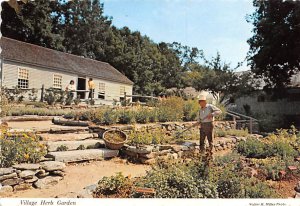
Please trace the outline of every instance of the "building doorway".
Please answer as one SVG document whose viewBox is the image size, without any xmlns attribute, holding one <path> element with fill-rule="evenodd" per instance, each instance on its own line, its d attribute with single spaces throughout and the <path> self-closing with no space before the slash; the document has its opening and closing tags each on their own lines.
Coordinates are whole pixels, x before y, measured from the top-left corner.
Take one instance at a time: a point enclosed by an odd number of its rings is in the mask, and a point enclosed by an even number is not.
<svg viewBox="0 0 300 206">
<path fill-rule="evenodd" d="M 77 92 L 77 97 L 79 97 L 81 99 L 85 99 L 86 94 L 85 89 L 86 91 L 86 78 L 84 78 L 78 77 L 77 86 L 77 90 L 80 90 L 78 91 Z"/>
</svg>

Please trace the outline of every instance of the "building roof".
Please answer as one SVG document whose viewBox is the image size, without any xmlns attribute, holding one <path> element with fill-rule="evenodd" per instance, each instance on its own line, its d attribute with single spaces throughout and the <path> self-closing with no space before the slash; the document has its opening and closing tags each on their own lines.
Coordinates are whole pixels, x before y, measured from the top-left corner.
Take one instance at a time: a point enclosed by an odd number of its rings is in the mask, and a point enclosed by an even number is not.
<svg viewBox="0 0 300 206">
<path fill-rule="evenodd" d="M 8 60 L 21 63 L 43 67 L 63 72 L 75 74 L 79 76 L 85 76 L 90 77 L 132 85 L 134 83 L 108 63 L 103 62 L 90 59 L 58 51 L 27 43 L 4 37 L 1 38 L 2 55 L 4 60 Z"/>
</svg>

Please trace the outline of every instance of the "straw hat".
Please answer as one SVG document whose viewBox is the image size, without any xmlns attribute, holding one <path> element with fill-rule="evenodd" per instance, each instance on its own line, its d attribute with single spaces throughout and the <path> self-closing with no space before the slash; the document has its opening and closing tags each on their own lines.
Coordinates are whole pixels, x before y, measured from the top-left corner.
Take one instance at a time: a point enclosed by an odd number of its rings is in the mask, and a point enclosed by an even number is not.
<svg viewBox="0 0 300 206">
<path fill-rule="evenodd" d="M 206 95 L 201 94 L 197 96 L 199 102 L 200 101 L 206 101 L 207 99 L 206 100 Z"/>
</svg>

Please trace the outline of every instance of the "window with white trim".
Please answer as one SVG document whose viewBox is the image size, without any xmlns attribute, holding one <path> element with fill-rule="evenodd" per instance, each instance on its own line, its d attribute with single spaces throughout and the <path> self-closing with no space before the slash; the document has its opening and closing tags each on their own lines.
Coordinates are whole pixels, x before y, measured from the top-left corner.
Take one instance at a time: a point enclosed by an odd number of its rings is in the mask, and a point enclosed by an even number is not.
<svg viewBox="0 0 300 206">
<path fill-rule="evenodd" d="M 125 94 L 125 86 L 120 86 L 120 96 L 124 96 Z"/>
<path fill-rule="evenodd" d="M 98 98 L 101 99 L 105 99 L 105 83 L 99 83 L 99 89 Z"/>
<path fill-rule="evenodd" d="M 62 76 L 60 75 L 54 74 L 53 77 L 53 88 L 61 89 L 62 87 Z"/>
<path fill-rule="evenodd" d="M 23 89 L 28 89 L 29 87 L 29 71 L 28 69 L 18 68 L 18 88 Z"/>
</svg>

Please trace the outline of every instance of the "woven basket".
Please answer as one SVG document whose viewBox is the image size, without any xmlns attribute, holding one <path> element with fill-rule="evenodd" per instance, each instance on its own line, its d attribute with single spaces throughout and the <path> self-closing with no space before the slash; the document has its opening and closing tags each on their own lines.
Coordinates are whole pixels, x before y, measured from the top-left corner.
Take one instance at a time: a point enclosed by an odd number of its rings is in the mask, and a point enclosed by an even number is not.
<svg viewBox="0 0 300 206">
<path fill-rule="evenodd" d="M 110 149 L 114 150 L 118 150 L 122 148 L 125 143 L 127 139 L 127 135 L 123 132 L 119 130 L 108 130 L 103 133 L 103 139 L 107 148 Z M 109 133 L 117 133 L 121 134 L 121 136 L 123 140 L 123 141 L 117 143 L 115 142 L 110 141 L 107 137 L 108 132 Z"/>
</svg>

